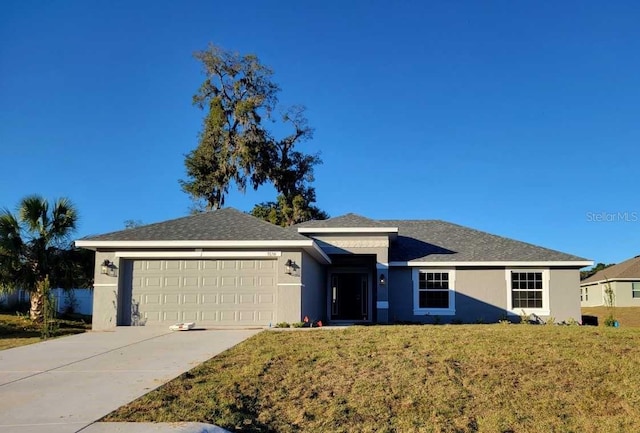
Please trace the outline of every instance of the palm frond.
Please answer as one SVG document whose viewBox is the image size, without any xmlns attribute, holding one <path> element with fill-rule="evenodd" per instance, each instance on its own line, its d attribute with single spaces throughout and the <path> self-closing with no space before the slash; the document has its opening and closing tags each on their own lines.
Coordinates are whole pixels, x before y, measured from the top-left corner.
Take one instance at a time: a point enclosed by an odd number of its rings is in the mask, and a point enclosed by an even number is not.
<svg viewBox="0 0 640 433">
<path fill-rule="evenodd" d="M 42 237 L 46 236 L 48 221 L 48 203 L 44 198 L 38 195 L 32 195 L 24 198 L 19 205 L 19 217 L 31 234 Z"/>
<path fill-rule="evenodd" d="M 63 240 L 69 236 L 76 228 L 78 218 L 78 214 L 72 202 L 67 198 L 61 198 L 55 201 L 52 211 L 51 224 L 49 229 L 49 233 L 52 240 Z"/>
</svg>

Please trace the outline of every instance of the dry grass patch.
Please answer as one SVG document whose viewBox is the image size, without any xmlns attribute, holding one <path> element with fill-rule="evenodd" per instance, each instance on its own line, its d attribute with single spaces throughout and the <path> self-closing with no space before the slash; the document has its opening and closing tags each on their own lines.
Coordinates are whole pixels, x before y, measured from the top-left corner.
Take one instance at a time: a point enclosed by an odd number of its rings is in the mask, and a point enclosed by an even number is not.
<svg viewBox="0 0 640 433">
<path fill-rule="evenodd" d="M 640 307 L 615 307 L 613 310 L 613 314 L 616 320 L 619 320 L 620 326 L 627 327 L 636 327 L 640 328 Z M 607 307 L 602 306 L 600 307 L 584 307 L 581 309 L 583 315 L 589 315 L 598 317 L 599 326 L 604 326 L 604 322 L 611 310 Z"/>
<path fill-rule="evenodd" d="M 579 327 L 517 325 L 397 326 L 355 327 L 344 330 L 263 332 L 109 415 L 106 421 L 196 421 L 213 423 L 237 432 L 640 432 L 640 376 L 636 373 L 640 358 L 640 330 Z"/>
<path fill-rule="evenodd" d="M 36 343 L 42 341 L 40 328 L 27 317 L 23 315 L 18 315 L 14 313 L 0 313 L 0 350 Z M 59 329 L 57 331 L 55 336 L 61 336 L 75 334 L 84 332 L 90 328 L 89 325 L 80 320 L 58 320 Z"/>
</svg>

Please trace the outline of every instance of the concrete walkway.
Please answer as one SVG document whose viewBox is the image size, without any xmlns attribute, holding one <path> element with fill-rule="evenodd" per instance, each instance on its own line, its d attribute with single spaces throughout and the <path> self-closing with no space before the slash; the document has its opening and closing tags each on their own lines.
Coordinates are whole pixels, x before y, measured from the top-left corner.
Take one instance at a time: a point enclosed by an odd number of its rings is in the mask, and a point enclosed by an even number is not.
<svg viewBox="0 0 640 433">
<path fill-rule="evenodd" d="M 0 433 L 22 433 L 39 431 L 54 433 L 78 432 L 113 410 L 133 400 L 197 365 L 259 332 L 259 330 L 196 330 L 184 332 L 169 332 L 167 328 L 141 327 L 123 327 L 110 332 L 91 332 L 7 350 L 0 351 Z"/>
</svg>

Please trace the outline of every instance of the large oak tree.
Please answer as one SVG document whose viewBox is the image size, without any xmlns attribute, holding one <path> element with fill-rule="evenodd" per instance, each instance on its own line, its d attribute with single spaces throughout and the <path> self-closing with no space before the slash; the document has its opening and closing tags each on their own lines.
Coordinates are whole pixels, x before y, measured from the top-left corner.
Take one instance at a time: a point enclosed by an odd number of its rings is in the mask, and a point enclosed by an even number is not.
<svg viewBox="0 0 640 433">
<path fill-rule="evenodd" d="M 232 185 L 244 192 L 248 185 L 255 189 L 267 182 L 272 183 L 278 193 L 276 201 L 258 204 L 252 213 L 278 224 L 288 225 L 314 218 L 326 218 L 326 214 L 311 204 L 315 201 L 315 189 L 309 185 L 313 180 L 313 167 L 322 162 L 318 156 L 306 154 L 297 149 L 298 144 L 312 137 L 313 130 L 308 125 L 303 106 L 295 106 L 284 110 L 282 116 L 276 117 L 278 86 L 272 81 L 273 71 L 262 64 L 255 55 L 241 55 L 210 44 L 207 50 L 196 52 L 194 56 L 202 63 L 206 78 L 193 98 L 194 104 L 205 111 L 198 146 L 185 157 L 187 179 L 179 181 L 183 190 L 191 196 L 197 207 L 203 210 L 214 210 L 222 207 Z M 267 123 L 281 130 L 287 127 L 293 131 L 289 134 L 278 138 L 266 127 Z M 279 214 L 279 218 L 266 218 L 273 208 Z"/>
</svg>

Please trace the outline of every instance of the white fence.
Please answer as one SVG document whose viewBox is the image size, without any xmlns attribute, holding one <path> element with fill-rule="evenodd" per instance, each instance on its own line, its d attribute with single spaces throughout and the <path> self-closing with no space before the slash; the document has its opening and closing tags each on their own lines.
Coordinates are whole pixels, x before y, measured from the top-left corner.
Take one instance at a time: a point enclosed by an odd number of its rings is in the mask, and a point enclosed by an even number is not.
<svg viewBox="0 0 640 433">
<path fill-rule="evenodd" d="M 58 313 L 65 313 L 69 312 L 87 315 L 92 315 L 93 301 L 93 290 L 89 289 L 71 289 L 67 290 L 59 288 L 51 289 L 51 294 L 56 303 Z M 9 308 L 17 304 L 28 302 L 30 298 L 28 291 L 20 290 L 11 294 L 0 294 L 0 308 Z"/>
<path fill-rule="evenodd" d="M 66 290 L 59 288 L 51 290 L 52 297 L 56 300 L 57 311 L 60 313 L 70 312 L 87 315 L 92 315 L 93 301 L 93 290 L 89 289 L 72 289 Z"/>
</svg>

